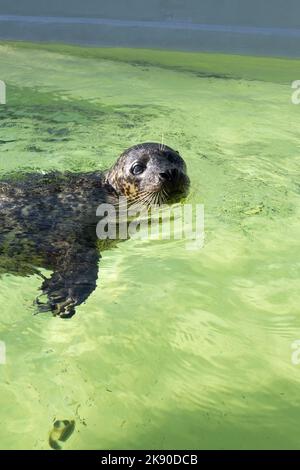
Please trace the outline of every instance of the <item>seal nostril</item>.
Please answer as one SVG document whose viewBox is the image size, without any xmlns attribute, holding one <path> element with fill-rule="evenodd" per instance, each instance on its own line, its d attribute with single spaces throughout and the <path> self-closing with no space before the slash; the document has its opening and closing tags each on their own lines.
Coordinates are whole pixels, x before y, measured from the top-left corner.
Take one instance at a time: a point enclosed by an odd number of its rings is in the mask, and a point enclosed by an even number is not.
<svg viewBox="0 0 300 470">
<path fill-rule="evenodd" d="M 178 169 L 172 169 L 165 172 L 159 173 L 159 176 L 162 181 L 166 181 L 176 183 L 176 182 L 179 178 L 179 173 Z"/>
<path fill-rule="evenodd" d="M 171 177 L 171 174 L 168 172 L 162 172 L 164 173 L 159 173 L 159 175 L 160 179 L 168 181 L 170 181 Z"/>
</svg>

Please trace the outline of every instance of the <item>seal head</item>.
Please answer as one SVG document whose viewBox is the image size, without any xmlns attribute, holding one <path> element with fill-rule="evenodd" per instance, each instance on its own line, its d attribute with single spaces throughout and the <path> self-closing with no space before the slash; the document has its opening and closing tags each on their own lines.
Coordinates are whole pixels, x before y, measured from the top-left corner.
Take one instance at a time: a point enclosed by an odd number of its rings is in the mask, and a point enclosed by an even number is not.
<svg viewBox="0 0 300 470">
<path fill-rule="evenodd" d="M 189 179 L 186 173 L 186 164 L 178 152 L 165 145 L 154 143 L 144 143 L 132 147 L 123 152 L 115 164 L 106 174 L 106 182 L 112 186 L 119 196 L 125 196 L 129 203 L 139 203 L 145 205 L 170 203 L 177 202 L 187 195 L 189 187 Z"/>
</svg>

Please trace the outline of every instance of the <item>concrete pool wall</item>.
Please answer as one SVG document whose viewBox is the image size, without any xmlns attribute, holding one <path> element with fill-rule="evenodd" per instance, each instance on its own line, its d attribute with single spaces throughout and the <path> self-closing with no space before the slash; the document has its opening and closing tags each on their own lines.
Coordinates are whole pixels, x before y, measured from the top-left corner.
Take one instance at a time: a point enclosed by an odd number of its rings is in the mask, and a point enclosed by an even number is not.
<svg viewBox="0 0 300 470">
<path fill-rule="evenodd" d="M 141 0 L 87 0 L 83 2 L 79 0 L 26 0 L 22 1 L 0 0 L 0 39 L 61 42 L 102 46 L 137 47 L 219 52 L 262 55 L 298 57 L 300 40 L 300 0 L 217 0 L 153 0 L 148 2 Z"/>
</svg>

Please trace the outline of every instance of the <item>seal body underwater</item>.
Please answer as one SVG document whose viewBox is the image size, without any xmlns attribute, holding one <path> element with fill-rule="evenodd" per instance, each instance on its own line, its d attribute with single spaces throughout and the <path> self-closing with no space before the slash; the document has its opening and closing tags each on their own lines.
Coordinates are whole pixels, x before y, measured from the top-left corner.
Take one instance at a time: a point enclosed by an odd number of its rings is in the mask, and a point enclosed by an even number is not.
<svg viewBox="0 0 300 470">
<path fill-rule="evenodd" d="M 153 143 L 145 143 L 130 148 L 123 152 L 111 169 L 103 172 L 98 171 L 85 173 L 51 172 L 47 174 L 33 173 L 23 175 L 19 180 L 0 180 L 0 272 L 10 272 L 21 275 L 39 274 L 44 278 L 40 289 L 46 297 L 46 303 L 37 302 L 38 311 L 49 311 L 61 317 L 71 317 L 75 312 L 75 308 L 87 299 L 96 286 L 100 254 L 97 241 L 96 227 L 98 220 L 96 216 L 97 207 L 102 203 L 117 205 L 119 198 L 125 196 L 129 204 L 140 201 L 143 205 L 169 203 L 178 201 L 188 193 L 189 179 L 186 173 L 186 165 L 179 153 L 164 145 Z M 51 278 L 46 278 L 39 272 L 39 268 L 51 269 L 52 273 Z"/>
</svg>

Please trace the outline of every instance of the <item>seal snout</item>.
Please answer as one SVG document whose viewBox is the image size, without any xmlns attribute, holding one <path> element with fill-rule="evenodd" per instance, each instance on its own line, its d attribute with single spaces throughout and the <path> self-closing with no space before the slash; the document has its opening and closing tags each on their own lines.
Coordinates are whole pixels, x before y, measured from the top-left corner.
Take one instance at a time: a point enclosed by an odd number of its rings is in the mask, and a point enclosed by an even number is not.
<svg viewBox="0 0 300 470">
<path fill-rule="evenodd" d="M 177 168 L 172 168 L 174 169 L 167 170 L 163 172 L 159 173 L 159 178 L 162 185 L 162 189 L 166 191 L 169 196 L 173 196 L 177 195 L 179 198 L 187 195 L 189 187 L 189 179 L 185 173 L 185 172 Z"/>
</svg>

